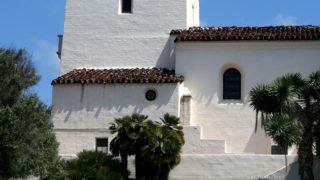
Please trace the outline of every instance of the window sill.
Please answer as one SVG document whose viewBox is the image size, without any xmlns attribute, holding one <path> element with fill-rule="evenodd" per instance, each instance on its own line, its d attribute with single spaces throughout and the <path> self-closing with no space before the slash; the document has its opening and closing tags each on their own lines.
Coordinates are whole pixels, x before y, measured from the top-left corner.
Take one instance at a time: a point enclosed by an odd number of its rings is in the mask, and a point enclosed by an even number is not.
<svg viewBox="0 0 320 180">
<path fill-rule="evenodd" d="M 124 13 L 120 12 L 119 15 L 129 16 L 133 14 L 134 13 Z"/>
<path fill-rule="evenodd" d="M 236 100 L 228 99 L 224 99 L 218 102 L 220 103 L 217 104 L 222 105 L 244 105 L 244 102 L 241 100 Z"/>
</svg>

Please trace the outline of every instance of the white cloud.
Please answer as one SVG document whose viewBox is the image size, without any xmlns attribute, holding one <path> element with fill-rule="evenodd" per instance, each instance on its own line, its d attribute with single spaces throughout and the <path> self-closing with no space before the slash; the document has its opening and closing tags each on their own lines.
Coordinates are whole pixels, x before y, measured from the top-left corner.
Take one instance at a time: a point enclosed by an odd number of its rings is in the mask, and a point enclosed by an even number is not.
<svg viewBox="0 0 320 180">
<path fill-rule="evenodd" d="M 36 48 L 33 53 L 33 60 L 38 63 L 41 64 L 48 66 L 48 67 L 59 68 L 59 61 L 60 61 L 56 53 L 57 49 L 58 46 L 50 43 L 44 40 L 35 40 Z"/>
<path fill-rule="evenodd" d="M 298 18 L 293 16 L 285 16 L 281 14 L 278 14 L 273 20 L 273 24 L 276 25 L 296 25 L 297 23 Z"/>
</svg>

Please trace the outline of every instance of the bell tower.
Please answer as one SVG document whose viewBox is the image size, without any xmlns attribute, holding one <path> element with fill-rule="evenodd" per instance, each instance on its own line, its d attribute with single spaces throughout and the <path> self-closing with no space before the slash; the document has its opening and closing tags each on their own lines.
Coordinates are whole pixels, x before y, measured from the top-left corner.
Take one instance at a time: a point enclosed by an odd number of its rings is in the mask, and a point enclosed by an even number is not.
<svg viewBox="0 0 320 180">
<path fill-rule="evenodd" d="M 174 69 L 174 46 L 173 39 L 169 34 L 172 29 L 184 29 L 193 26 L 199 26 L 199 0 L 66 0 L 66 9 L 64 27 L 63 42 L 61 56 L 60 76 L 74 69 L 85 68 L 103 69 L 104 68 L 145 68 L 158 67 Z"/>
</svg>

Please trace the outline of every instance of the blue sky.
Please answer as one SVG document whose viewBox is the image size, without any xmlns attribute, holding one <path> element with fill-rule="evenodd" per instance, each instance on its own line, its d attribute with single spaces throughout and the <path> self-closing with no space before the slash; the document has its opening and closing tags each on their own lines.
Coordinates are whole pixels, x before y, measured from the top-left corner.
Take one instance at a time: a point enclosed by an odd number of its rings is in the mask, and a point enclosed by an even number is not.
<svg viewBox="0 0 320 180">
<path fill-rule="evenodd" d="M 59 68 L 59 60 L 56 54 L 58 43 L 57 35 L 63 33 L 63 27 L 65 0 L 0 0 L 0 46 L 19 48 L 25 48 L 32 55 L 34 63 L 38 69 L 38 73 L 42 76 L 41 82 L 30 91 L 36 92 L 45 103 L 51 105 L 51 98 L 52 88 L 50 84 L 52 80 L 58 76 Z M 272 25 L 306 25 L 310 24 L 315 25 L 320 25 L 320 0 L 270 0 L 266 1 L 258 0 L 200 0 L 200 17 L 201 25 L 208 26 L 231 26 L 235 25 L 239 26 Z"/>
</svg>

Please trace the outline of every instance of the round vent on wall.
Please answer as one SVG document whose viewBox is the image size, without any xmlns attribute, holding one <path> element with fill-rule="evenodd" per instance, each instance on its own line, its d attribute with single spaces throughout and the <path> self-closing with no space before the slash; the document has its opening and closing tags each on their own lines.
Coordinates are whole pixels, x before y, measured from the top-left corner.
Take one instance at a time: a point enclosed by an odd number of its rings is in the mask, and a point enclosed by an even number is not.
<svg viewBox="0 0 320 180">
<path fill-rule="evenodd" d="M 157 95 L 156 91 L 152 89 L 148 89 L 150 90 L 147 90 L 145 94 L 145 98 L 149 101 L 152 101 L 156 99 Z"/>
</svg>

